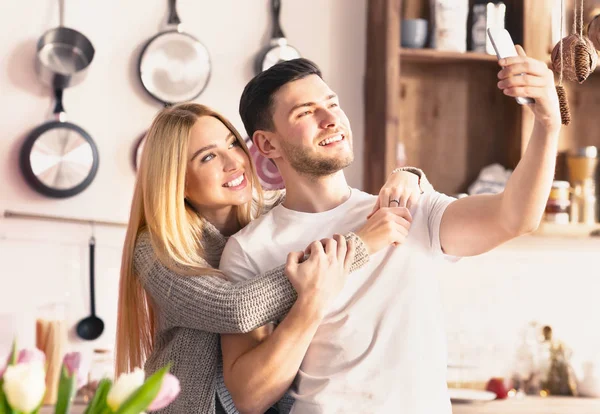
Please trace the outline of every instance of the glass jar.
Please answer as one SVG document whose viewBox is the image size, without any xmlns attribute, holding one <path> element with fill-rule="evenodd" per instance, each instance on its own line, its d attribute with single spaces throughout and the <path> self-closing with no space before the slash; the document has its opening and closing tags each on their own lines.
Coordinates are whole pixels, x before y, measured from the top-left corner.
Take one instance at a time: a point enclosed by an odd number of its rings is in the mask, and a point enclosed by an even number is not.
<svg viewBox="0 0 600 414">
<path fill-rule="evenodd" d="M 567 181 L 557 181 L 553 181 L 548 201 L 546 206 L 544 218 L 546 222 L 562 224 L 569 224 L 569 208 L 571 204 L 570 199 L 570 183 Z"/>
</svg>

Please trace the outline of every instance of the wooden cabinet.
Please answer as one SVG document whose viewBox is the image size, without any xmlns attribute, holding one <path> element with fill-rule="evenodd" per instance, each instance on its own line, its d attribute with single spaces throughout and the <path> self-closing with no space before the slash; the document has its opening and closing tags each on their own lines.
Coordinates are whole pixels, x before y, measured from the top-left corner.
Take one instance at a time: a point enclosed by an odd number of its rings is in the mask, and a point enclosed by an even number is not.
<svg viewBox="0 0 600 414">
<path fill-rule="evenodd" d="M 499 163 L 508 168 L 514 168 L 526 147 L 532 127 L 533 118 L 528 108 L 518 105 L 513 98 L 504 96 L 497 86 L 497 74 L 500 69 L 494 56 L 484 54 L 445 52 L 429 49 L 401 49 L 400 41 L 401 10 L 417 10 L 421 13 L 428 9 L 429 0 L 368 0 L 367 55 L 365 93 L 365 189 L 376 194 L 390 171 L 397 166 L 412 165 L 424 169 L 437 190 L 450 194 L 464 192 L 476 178 L 483 167 L 493 163 Z M 507 7 L 507 28 L 518 43 L 522 44 L 530 56 L 549 62 L 551 49 L 552 0 L 505 0 Z M 567 88 L 572 114 L 572 124 L 562 129 L 560 150 L 565 151 L 586 145 L 600 145 L 600 129 L 596 123 L 600 113 L 600 74 L 595 73 L 583 85 L 569 84 Z M 566 170 L 560 156 L 556 178 L 566 178 Z"/>
</svg>

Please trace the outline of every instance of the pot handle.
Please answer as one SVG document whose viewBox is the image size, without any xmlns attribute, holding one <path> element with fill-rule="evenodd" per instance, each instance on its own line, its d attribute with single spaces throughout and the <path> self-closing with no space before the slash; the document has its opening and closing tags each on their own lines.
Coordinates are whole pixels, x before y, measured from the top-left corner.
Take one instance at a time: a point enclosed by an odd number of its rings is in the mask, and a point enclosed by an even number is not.
<svg viewBox="0 0 600 414">
<path fill-rule="evenodd" d="M 61 88 L 56 88 L 54 91 L 56 103 L 53 112 L 55 119 L 61 122 L 66 122 L 67 118 L 66 112 L 63 106 L 63 89 Z"/>
<path fill-rule="evenodd" d="M 181 24 L 181 21 L 177 13 L 176 6 L 176 0 L 169 0 L 169 15 L 167 23 L 169 25 L 177 25 Z"/>
<path fill-rule="evenodd" d="M 59 25 L 60 27 L 64 27 L 64 1 L 66 0 L 58 0 L 59 14 Z"/>
<path fill-rule="evenodd" d="M 281 0 L 271 0 L 271 7 L 273 26 L 272 37 L 273 39 L 280 38 L 284 38 L 285 36 L 283 32 L 280 24 L 280 20 Z"/>
</svg>

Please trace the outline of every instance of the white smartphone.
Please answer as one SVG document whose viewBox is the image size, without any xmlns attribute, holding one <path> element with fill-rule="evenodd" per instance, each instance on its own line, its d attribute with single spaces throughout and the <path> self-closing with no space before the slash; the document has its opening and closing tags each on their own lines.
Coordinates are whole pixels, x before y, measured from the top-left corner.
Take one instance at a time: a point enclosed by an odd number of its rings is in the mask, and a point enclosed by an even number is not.
<svg viewBox="0 0 600 414">
<path fill-rule="evenodd" d="M 500 29 L 488 28 L 487 30 L 489 38 L 499 60 L 508 57 L 519 56 L 509 32 L 505 29 Z M 515 97 L 517 102 L 522 105 L 532 104 L 536 101 L 532 98 L 526 97 Z"/>
</svg>

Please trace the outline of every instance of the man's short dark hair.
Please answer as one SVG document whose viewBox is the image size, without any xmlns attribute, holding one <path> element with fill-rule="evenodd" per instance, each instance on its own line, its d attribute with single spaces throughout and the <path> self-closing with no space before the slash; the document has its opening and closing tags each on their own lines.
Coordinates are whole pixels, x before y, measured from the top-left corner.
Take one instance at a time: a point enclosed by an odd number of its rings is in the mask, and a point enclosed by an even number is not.
<svg viewBox="0 0 600 414">
<path fill-rule="evenodd" d="M 318 66 L 313 62 L 304 58 L 300 58 L 281 62 L 255 76 L 246 86 L 243 92 L 240 100 L 239 111 L 242 121 L 249 137 L 251 138 L 256 130 L 267 130 L 271 131 L 274 127 L 272 118 L 273 114 L 273 97 L 278 90 L 286 84 L 306 77 L 310 75 L 316 75 L 322 78 L 321 72 Z"/>
</svg>

